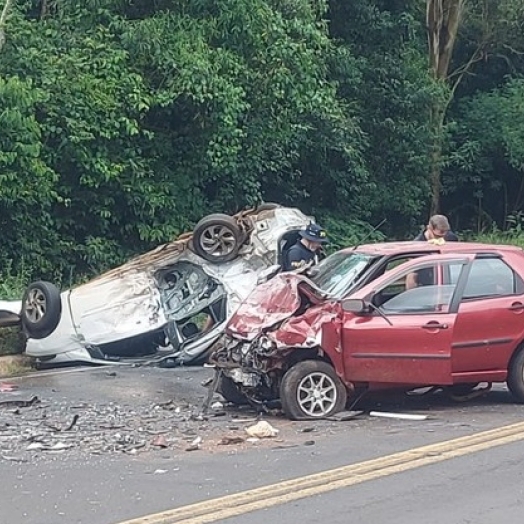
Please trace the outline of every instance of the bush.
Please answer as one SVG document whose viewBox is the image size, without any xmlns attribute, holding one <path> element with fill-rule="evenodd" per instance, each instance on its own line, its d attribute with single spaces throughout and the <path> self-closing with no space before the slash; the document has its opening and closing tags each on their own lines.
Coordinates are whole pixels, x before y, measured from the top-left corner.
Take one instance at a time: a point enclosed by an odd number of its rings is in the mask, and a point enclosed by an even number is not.
<svg viewBox="0 0 524 524">
<path fill-rule="evenodd" d="M 5 269 L 0 275 L 0 300 L 19 300 L 22 298 L 25 288 L 29 283 L 31 278 L 30 277 L 29 271 L 27 271 L 22 263 L 19 270 L 15 272 L 13 269 L 13 264 L 12 260 L 7 260 L 2 264 Z"/>
<path fill-rule="evenodd" d="M 331 253 L 337 250 L 347 247 L 367 243 L 378 242 L 386 240 L 385 235 L 377 229 L 375 229 L 368 223 L 363 221 L 352 219 L 346 219 L 330 216 L 326 216 L 320 220 L 320 224 L 326 229 L 329 240 L 328 251 Z"/>
<path fill-rule="evenodd" d="M 461 232 L 460 238 L 466 241 L 472 241 L 493 244 L 504 244 L 515 245 L 524 248 L 524 214 L 518 213 L 514 215 L 510 215 L 507 219 L 507 224 L 508 226 L 506 230 L 501 230 L 494 223 L 491 228 L 492 229 L 479 233 L 475 233 L 468 231 Z"/>
</svg>

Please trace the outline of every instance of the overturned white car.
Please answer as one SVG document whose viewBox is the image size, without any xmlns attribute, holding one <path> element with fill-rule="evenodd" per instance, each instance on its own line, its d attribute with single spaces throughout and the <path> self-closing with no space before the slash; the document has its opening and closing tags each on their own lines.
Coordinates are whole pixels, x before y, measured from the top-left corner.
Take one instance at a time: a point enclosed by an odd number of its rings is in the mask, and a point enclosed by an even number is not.
<svg viewBox="0 0 524 524">
<path fill-rule="evenodd" d="M 287 249 L 297 241 L 298 232 L 313 220 L 297 209 L 264 203 L 257 208 L 241 212 L 233 217 L 221 214 L 211 215 L 201 220 L 192 233 L 188 233 L 86 283 L 60 293 L 55 286 L 47 282 L 35 282 L 28 287 L 23 297 L 20 321 L 28 337 L 26 353 L 42 363 L 55 364 L 77 361 L 98 364 L 170 359 L 175 364 L 199 363 L 205 361 L 209 350 L 241 302 L 258 283 L 276 272 Z"/>
</svg>

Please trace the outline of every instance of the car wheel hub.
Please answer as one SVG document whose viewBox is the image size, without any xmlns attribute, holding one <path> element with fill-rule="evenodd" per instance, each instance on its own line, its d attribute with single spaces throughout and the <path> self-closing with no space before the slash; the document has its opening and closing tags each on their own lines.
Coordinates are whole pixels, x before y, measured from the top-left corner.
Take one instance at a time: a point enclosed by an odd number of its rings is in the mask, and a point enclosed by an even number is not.
<svg viewBox="0 0 524 524">
<path fill-rule="evenodd" d="M 209 254 L 213 256 L 223 256 L 232 252 L 236 245 L 236 240 L 235 236 L 231 230 L 224 226 L 209 226 L 203 233 L 200 242 L 202 249 Z"/>
<path fill-rule="evenodd" d="M 38 323 L 44 316 L 46 312 L 46 299 L 44 294 L 41 290 L 37 289 L 33 289 L 27 297 L 25 306 L 26 316 L 29 321 L 33 323 Z"/>
<path fill-rule="evenodd" d="M 337 392 L 335 383 L 330 377 L 322 373 L 312 373 L 302 379 L 298 386 L 297 393 L 297 397 L 298 403 L 302 411 L 307 415 L 311 417 L 320 417 L 324 416 L 330 412 L 336 404 L 337 398 Z"/>
</svg>

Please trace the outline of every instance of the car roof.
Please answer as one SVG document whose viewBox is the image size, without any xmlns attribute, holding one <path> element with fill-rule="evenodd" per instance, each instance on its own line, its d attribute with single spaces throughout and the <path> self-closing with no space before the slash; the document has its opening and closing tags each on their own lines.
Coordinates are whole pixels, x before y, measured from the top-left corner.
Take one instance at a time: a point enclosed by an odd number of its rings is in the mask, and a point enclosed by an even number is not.
<svg viewBox="0 0 524 524">
<path fill-rule="evenodd" d="M 469 242 L 446 242 L 442 244 L 435 244 L 430 242 L 416 241 L 397 241 L 368 244 L 364 244 L 356 247 L 346 248 L 343 251 L 347 253 L 356 252 L 379 256 L 386 256 L 406 254 L 414 252 L 421 253 L 455 253 L 488 252 L 492 253 L 515 252 L 523 252 L 522 248 L 517 246 L 500 244 L 492 244 Z"/>
</svg>

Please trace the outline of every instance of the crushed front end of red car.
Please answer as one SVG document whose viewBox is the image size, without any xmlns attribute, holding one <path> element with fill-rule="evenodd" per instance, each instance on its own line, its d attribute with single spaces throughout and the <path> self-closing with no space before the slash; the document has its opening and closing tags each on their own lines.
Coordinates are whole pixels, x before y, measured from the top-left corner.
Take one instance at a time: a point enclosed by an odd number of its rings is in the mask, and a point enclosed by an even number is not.
<svg viewBox="0 0 524 524">
<path fill-rule="evenodd" d="M 337 336 L 321 345 L 321 337 L 337 328 L 341 307 L 339 302 L 332 300 L 304 276 L 292 273 L 284 273 L 257 287 L 232 318 L 210 359 L 222 375 L 218 389 L 226 399 L 234 402 L 243 397 L 253 403 L 259 404 L 280 398 L 280 390 L 284 373 L 299 361 L 311 358 L 323 360 L 324 356 L 323 348 L 330 344 L 338 346 Z M 334 365 L 342 375 L 342 361 Z M 330 329 L 322 330 L 328 324 L 332 325 Z"/>
</svg>

